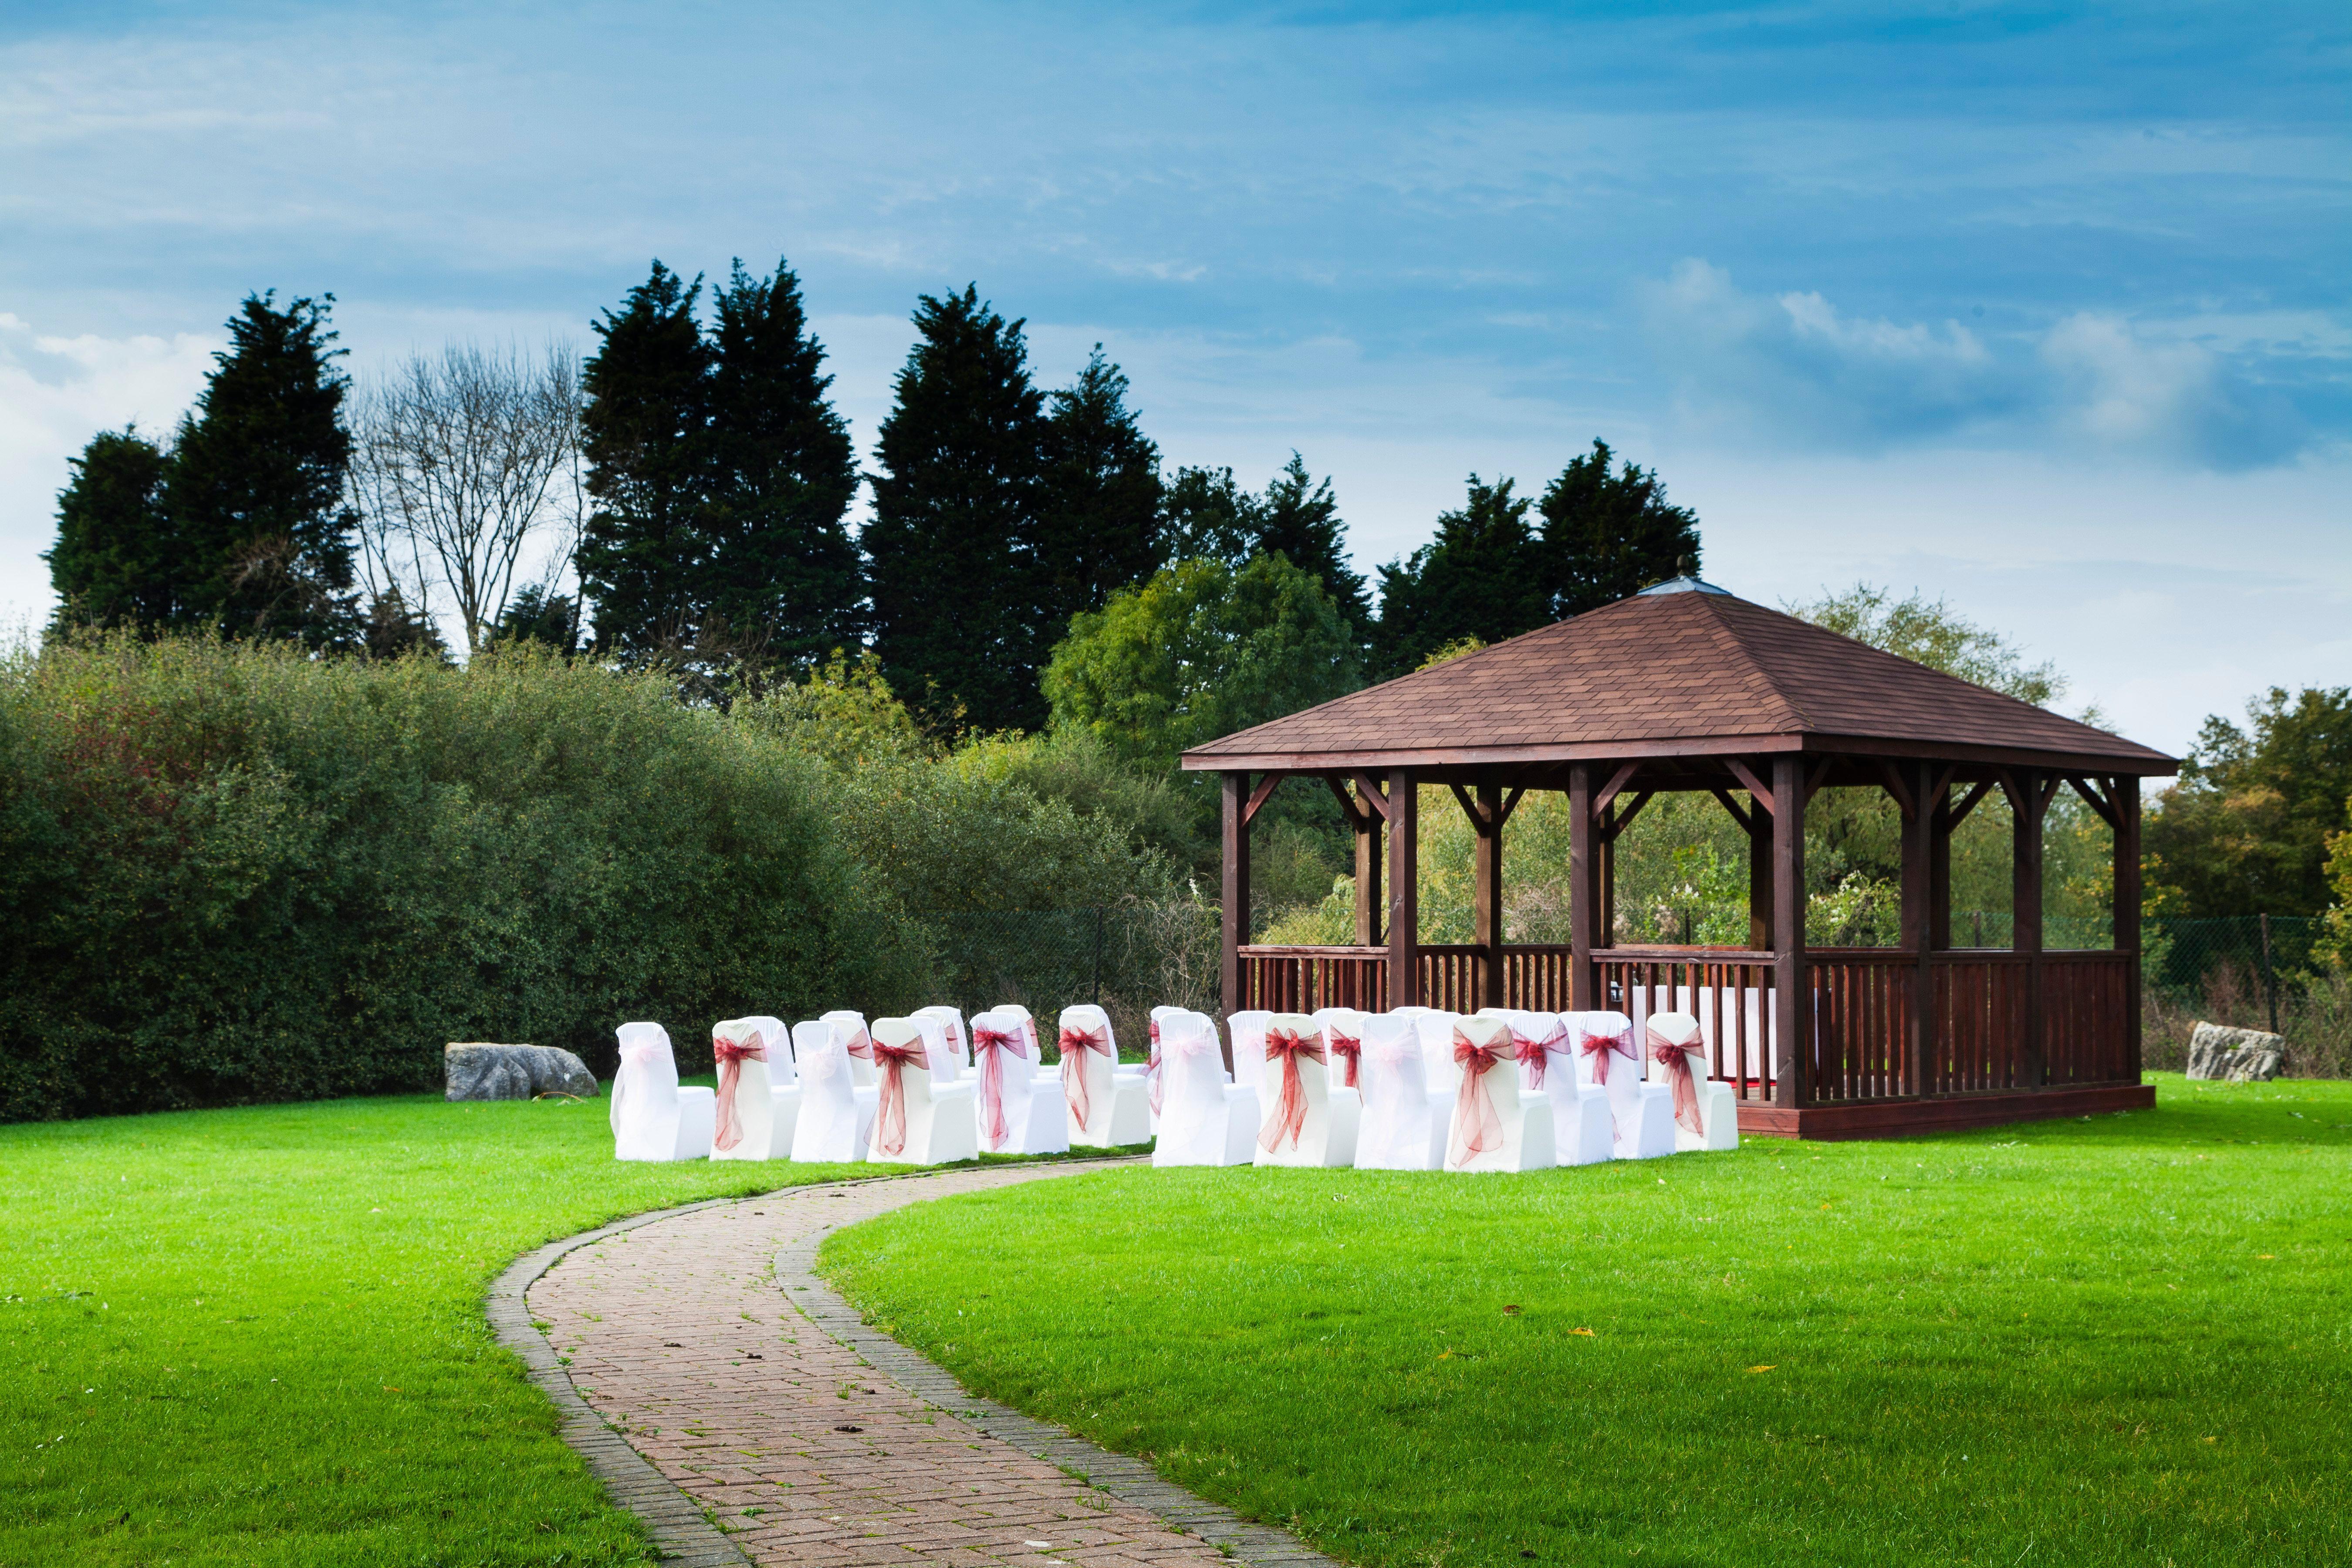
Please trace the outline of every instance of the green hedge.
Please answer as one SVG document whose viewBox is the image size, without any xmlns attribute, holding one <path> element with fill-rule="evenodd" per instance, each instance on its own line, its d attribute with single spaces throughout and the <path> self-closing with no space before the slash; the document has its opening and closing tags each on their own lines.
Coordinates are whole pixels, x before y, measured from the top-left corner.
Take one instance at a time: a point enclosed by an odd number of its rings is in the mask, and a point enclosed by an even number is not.
<svg viewBox="0 0 2352 1568">
<path fill-rule="evenodd" d="M 520 653 L 484 658 L 464 671 L 427 662 L 317 661 L 281 648 L 116 639 L 20 652 L 0 666 L 0 1119 L 15 1120 L 436 1088 L 444 1041 L 487 1038 L 568 1046 L 606 1072 L 618 1021 L 664 1020 L 693 1071 L 710 1020 L 754 1011 L 804 1017 L 829 1006 L 892 1005 L 921 989 L 927 941 L 858 868 L 827 816 L 828 771 L 776 737 L 677 703 L 660 683 Z"/>
</svg>

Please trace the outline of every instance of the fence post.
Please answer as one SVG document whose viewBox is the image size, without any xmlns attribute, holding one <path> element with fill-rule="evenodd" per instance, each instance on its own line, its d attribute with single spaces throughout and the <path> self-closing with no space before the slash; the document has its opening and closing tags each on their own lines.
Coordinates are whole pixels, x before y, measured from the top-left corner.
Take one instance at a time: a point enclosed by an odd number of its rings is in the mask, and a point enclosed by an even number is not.
<svg viewBox="0 0 2352 1568">
<path fill-rule="evenodd" d="M 1105 910 L 1098 905 L 1094 910 L 1095 921 L 1092 983 L 1090 999 L 1095 1005 L 1100 1005 L 1100 978 L 1104 942 Z"/>
<path fill-rule="evenodd" d="M 2262 953 L 2267 999 L 2267 1006 L 2270 1032 L 2274 1035 L 2279 1032 L 2277 987 L 2272 942 L 2270 917 L 2265 911 L 2259 916 Z"/>
</svg>

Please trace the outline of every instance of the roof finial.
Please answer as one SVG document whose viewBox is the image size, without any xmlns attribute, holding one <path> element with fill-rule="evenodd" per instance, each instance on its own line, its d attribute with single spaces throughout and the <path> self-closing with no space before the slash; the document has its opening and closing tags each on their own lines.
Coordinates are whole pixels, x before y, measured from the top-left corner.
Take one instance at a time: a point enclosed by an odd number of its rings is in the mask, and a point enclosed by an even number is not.
<svg viewBox="0 0 2352 1568">
<path fill-rule="evenodd" d="M 1677 576 L 1685 579 L 1696 578 L 1697 574 L 1697 564 L 1696 557 L 1685 552 L 1678 557 L 1677 565 Z"/>
</svg>

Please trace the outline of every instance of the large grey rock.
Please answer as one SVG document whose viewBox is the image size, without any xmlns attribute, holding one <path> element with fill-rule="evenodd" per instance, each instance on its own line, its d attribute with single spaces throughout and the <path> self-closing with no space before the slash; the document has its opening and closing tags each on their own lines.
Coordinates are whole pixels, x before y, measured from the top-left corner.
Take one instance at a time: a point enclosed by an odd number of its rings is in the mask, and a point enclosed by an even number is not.
<svg viewBox="0 0 2352 1568">
<path fill-rule="evenodd" d="M 577 1055 L 558 1047 L 488 1043 L 448 1043 L 445 1048 L 446 1080 L 446 1098 L 449 1100 L 526 1100 L 551 1092 L 591 1099 L 597 1093 L 597 1081 Z"/>
<path fill-rule="evenodd" d="M 2283 1069 L 2286 1043 L 2281 1035 L 2250 1029 L 2229 1027 L 2201 1021 L 2196 1025 L 2190 1042 L 2187 1077 L 2197 1079 L 2238 1081 L 2261 1081 L 2277 1078 Z"/>
</svg>

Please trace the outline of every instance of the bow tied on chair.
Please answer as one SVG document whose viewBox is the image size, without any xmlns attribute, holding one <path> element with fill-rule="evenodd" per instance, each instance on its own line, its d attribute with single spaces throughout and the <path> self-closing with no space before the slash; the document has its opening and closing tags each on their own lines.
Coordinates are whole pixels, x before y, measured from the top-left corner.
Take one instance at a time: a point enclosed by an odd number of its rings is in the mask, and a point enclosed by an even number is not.
<svg viewBox="0 0 2352 1568">
<path fill-rule="evenodd" d="M 909 1065 L 928 1069 L 928 1052 L 919 1040 L 901 1047 L 877 1041 L 862 1030 L 849 1047 L 850 1053 L 873 1062 L 880 1078 L 874 1147 L 884 1153 L 896 1154 L 905 1151 L 908 1129 L 903 1069 Z"/>
<path fill-rule="evenodd" d="M 1283 1083 L 1275 1115 L 1266 1120 L 1260 1136 L 1260 1145 L 1269 1152 L 1276 1149 L 1284 1133 L 1287 1133 L 1294 1150 L 1297 1147 L 1307 1113 L 1307 1100 L 1297 1063 L 1301 1056 L 1320 1063 L 1328 1060 L 1320 1033 L 1300 1034 L 1289 1028 L 1269 1027 L 1265 1036 L 1266 1060 L 1281 1058 Z"/>
<path fill-rule="evenodd" d="M 1360 1068 L 1362 1043 L 1361 1038 L 1342 1033 L 1336 1026 L 1327 1026 L 1325 1035 L 1328 1053 L 1344 1060 L 1344 1084 L 1350 1088 L 1360 1088 Z"/>
<path fill-rule="evenodd" d="M 1090 1122 L 1090 1097 L 1087 1088 L 1083 1058 L 1087 1050 L 1108 1057 L 1113 1056 L 1107 1026 L 1089 1029 L 1064 1024 L 1056 1038 L 1060 1053 L 1060 1070 L 1067 1105 L 1082 1128 Z"/>
<path fill-rule="evenodd" d="M 1665 1068 L 1672 1092 L 1675 1121 L 1694 1134 L 1703 1136 L 1706 1131 L 1689 1058 L 1691 1049 L 1701 1048 L 1698 1040 L 1686 1044 L 1668 1039 L 1652 1025 L 1644 1029 L 1652 1058 Z"/>
<path fill-rule="evenodd" d="M 1150 1047 L 1146 1068 L 1150 1110 L 1156 1115 L 1161 1112 L 1163 1104 L 1161 1027 L 1158 1019 L 1152 1019 L 1149 1026 Z"/>
<path fill-rule="evenodd" d="M 1003 1030 L 984 1023 L 974 1023 L 972 1041 L 979 1071 L 978 1098 L 982 1121 L 991 1148 L 1000 1145 L 1007 1136 L 1008 1127 L 1003 1110 L 1003 1053 L 1008 1053 L 1026 1062 L 1024 1036 L 1016 1030 Z"/>
<path fill-rule="evenodd" d="M 1503 1058 L 1496 1050 L 1470 1040 L 1458 1026 L 1452 1034 L 1453 1059 L 1461 1069 L 1462 1079 L 1454 1110 L 1452 1142 L 1462 1150 L 1456 1165 L 1465 1163 L 1471 1156 L 1503 1147 L 1503 1126 L 1486 1079 Z"/>
<path fill-rule="evenodd" d="M 720 1151 L 731 1150 L 741 1141 L 742 1128 L 736 1100 L 743 1059 L 767 1062 L 767 1048 L 760 1032 L 754 1031 L 741 1042 L 728 1038 L 715 1031 L 712 1039 L 714 1057 L 718 1065 L 717 1106 L 717 1125 L 713 1143 Z"/>
<path fill-rule="evenodd" d="M 1523 1034 L 1516 1027 L 1509 1029 L 1514 1058 L 1526 1071 L 1526 1084 L 1531 1089 L 1545 1089 L 1549 1053 L 1565 1039 L 1565 1032 L 1556 1022 L 1551 1032 L 1540 1039 Z"/>
<path fill-rule="evenodd" d="M 1605 1086 L 1608 1080 L 1609 1058 L 1612 1054 L 1621 1055 L 1638 1063 L 1639 1057 L 1632 1043 L 1630 1022 L 1626 1028 L 1614 1034 L 1599 1034 L 1587 1027 L 1580 1028 L 1580 1048 L 1591 1058 L 1593 1082 Z"/>
</svg>

